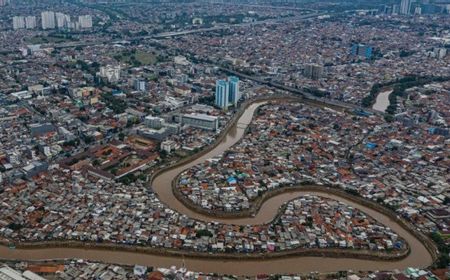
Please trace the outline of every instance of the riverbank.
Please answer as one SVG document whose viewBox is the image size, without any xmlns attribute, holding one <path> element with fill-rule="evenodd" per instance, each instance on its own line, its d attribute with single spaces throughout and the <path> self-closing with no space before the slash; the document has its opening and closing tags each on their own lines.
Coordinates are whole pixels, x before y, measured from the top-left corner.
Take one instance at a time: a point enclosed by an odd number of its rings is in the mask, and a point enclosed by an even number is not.
<svg viewBox="0 0 450 280">
<path fill-rule="evenodd" d="M 218 222 L 239 225 L 267 223 L 273 220 L 282 204 L 294 198 L 293 196 L 301 192 L 297 187 L 289 191 L 285 188 L 273 193 L 268 193 L 257 202 L 253 211 L 244 212 L 237 215 L 221 215 L 222 213 L 215 215 L 211 215 L 211 213 L 198 208 L 188 201 L 183 201 L 184 196 L 174 191 L 173 180 L 179 176 L 181 172 L 209 158 L 219 155 L 237 142 L 244 134 L 247 128 L 240 127 L 235 134 L 239 134 L 239 137 L 233 136 L 225 145 L 221 142 L 227 137 L 222 137 L 214 145 L 215 148 L 222 144 L 214 153 L 206 152 L 201 155 L 187 165 L 182 168 L 175 167 L 166 169 L 167 173 L 161 177 L 155 176 L 158 182 L 151 185 L 157 188 L 157 193 L 163 195 L 162 201 L 170 201 L 171 208 L 192 218 L 203 221 L 212 222 Z M 420 251 L 422 256 L 426 255 L 430 256 L 430 261 L 428 265 L 436 259 L 435 246 L 427 237 L 420 233 L 416 232 L 414 228 L 402 220 L 400 225 L 396 231 L 400 236 L 409 235 L 408 243 L 421 241 L 426 243 L 426 248 L 422 247 Z M 367 205 L 367 201 L 361 197 L 356 199 L 352 199 L 352 204 L 359 203 L 355 206 L 367 213 L 370 211 L 376 211 L 372 216 L 383 223 L 389 220 L 391 229 L 393 227 L 392 222 L 399 219 L 395 213 L 375 203 L 370 203 L 371 207 L 370 210 L 365 207 L 361 208 L 362 205 Z M 256 108 L 251 108 L 254 110 L 246 116 L 245 123 L 250 123 L 251 119 Z M 378 215 L 381 213 L 387 214 L 387 219 Z M 327 189 L 318 195 L 322 195 L 328 193 Z M 343 190 L 341 194 L 348 195 Z M 316 190 L 314 186 L 310 191 Z M 422 245 L 416 244 L 419 248 Z"/>
<path fill-rule="evenodd" d="M 9 259 L 23 259 L 78 258 L 117 263 L 139 264 L 151 266 L 168 267 L 175 264 L 181 264 L 182 257 L 186 256 L 186 265 L 190 270 L 231 274 L 238 272 L 247 275 L 255 275 L 259 273 L 300 273 L 313 271 L 330 272 L 342 270 L 389 270 L 410 267 L 428 267 L 435 258 L 421 241 L 390 217 L 365 206 L 368 201 L 362 200 L 363 205 L 343 197 L 330 195 L 327 191 L 323 196 L 333 198 L 360 209 L 383 224 L 388 226 L 404 238 L 409 245 L 409 249 L 407 253 L 397 258 L 391 255 L 385 259 L 380 255 L 374 257 L 360 250 L 351 250 L 345 252 L 341 249 L 334 250 L 326 249 L 305 249 L 272 253 L 268 257 L 258 252 L 251 257 L 243 253 L 239 257 L 233 254 L 232 258 L 222 257 L 218 254 L 202 253 L 201 258 L 195 253 L 178 250 L 159 248 L 152 248 L 141 246 L 100 243 L 86 243 L 79 241 L 53 241 L 30 244 L 23 242 L 17 242 L 15 250 L 11 250 L 6 247 L 0 247 L 0 258 L 5 256 Z M 242 125 L 235 125 L 249 123 L 258 106 L 250 101 L 242 111 L 236 114 L 234 125 L 230 124 L 223 131 L 214 148 L 209 148 L 194 160 L 168 167 L 152 178 L 152 187 L 155 192 L 168 207 L 188 216 L 193 219 L 209 222 L 213 221 L 236 225 L 249 224 L 258 224 L 272 220 L 279 212 L 280 207 L 287 202 L 305 193 L 314 194 L 314 192 L 303 192 L 298 190 L 291 192 L 283 192 L 267 199 L 261 206 L 255 217 L 238 219 L 218 219 L 210 216 L 202 215 L 188 209 L 174 197 L 171 186 L 173 179 L 184 170 L 206 159 L 219 154 L 226 150 L 240 139 L 246 130 Z"/>
<path fill-rule="evenodd" d="M 304 101 L 302 97 L 291 96 L 287 95 L 282 95 L 275 95 L 253 98 L 255 99 L 247 100 L 241 104 L 238 110 L 232 118 L 227 124 L 217 137 L 213 144 L 212 144 L 198 152 L 179 161 L 169 166 L 156 170 L 152 175 L 149 181 L 151 187 L 155 178 L 161 174 L 177 168 L 200 158 L 211 151 L 215 149 L 225 138 L 229 132 L 232 127 L 236 126 L 237 122 L 242 116 L 243 114 L 251 105 L 259 103 L 264 103 L 270 101 L 279 101 L 283 100 L 288 101 L 294 101 L 299 102 Z"/>
<path fill-rule="evenodd" d="M 222 223 L 225 220 L 236 222 L 235 221 L 245 218 L 254 217 L 260 210 L 262 205 L 268 200 L 281 194 L 286 193 L 290 193 L 298 191 L 309 191 L 323 193 L 331 193 L 344 197 L 357 203 L 370 206 L 374 210 L 384 214 L 401 225 L 403 229 L 409 232 L 426 245 L 428 251 L 432 256 L 433 261 L 437 259 L 436 247 L 432 241 L 426 236 L 421 233 L 416 231 L 414 227 L 406 221 L 397 216 L 395 212 L 378 204 L 350 194 L 342 190 L 326 187 L 314 185 L 307 185 L 310 183 L 305 181 L 303 186 L 286 187 L 275 190 L 264 194 L 259 198 L 252 202 L 252 209 L 237 212 L 211 211 L 194 204 L 185 197 L 176 186 L 180 174 L 179 172 L 171 183 L 172 191 L 173 195 L 187 208 L 197 213 L 214 218 L 220 218 Z M 266 222 L 274 221 L 272 219 Z"/>
<path fill-rule="evenodd" d="M 286 186 L 265 193 L 251 202 L 251 208 L 244 210 L 227 212 L 218 210 L 211 210 L 203 208 L 199 205 L 194 204 L 181 192 L 177 186 L 181 173 L 180 171 L 171 182 L 172 193 L 176 199 L 182 203 L 184 207 L 204 216 L 221 219 L 221 222 L 227 221 L 234 222 L 242 219 L 251 220 L 260 210 L 263 204 L 270 199 L 285 193 L 291 193 L 299 191 L 304 192 L 313 192 L 321 194 L 333 194 L 350 200 L 356 203 L 368 206 L 375 211 L 380 212 L 387 216 L 401 225 L 403 229 L 408 231 L 417 238 L 426 244 L 427 249 L 433 256 L 433 261 L 437 260 L 436 247 L 432 241 L 426 236 L 419 232 L 408 222 L 401 218 L 393 211 L 379 204 L 351 194 L 333 186 L 323 186 L 315 185 L 310 182 L 302 182 L 296 186 Z M 280 214 L 279 208 L 277 210 L 270 220 L 264 222 L 266 223 L 272 223 Z M 248 128 L 246 126 L 244 134 Z M 217 146 L 219 142 L 214 146 Z"/>
<path fill-rule="evenodd" d="M 136 244 L 130 245 L 111 243 L 97 243 L 93 242 L 54 240 L 56 241 L 32 242 L 20 242 L 14 243 L 16 249 L 10 250 L 25 249 L 31 249 L 33 250 L 45 248 L 71 248 L 80 249 L 113 251 L 134 252 L 149 255 L 176 257 L 186 257 L 194 259 L 210 259 L 212 258 L 222 260 L 248 260 L 271 259 L 294 257 L 304 257 L 351 258 L 371 260 L 397 260 L 405 258 L 410 252 L 410 248 L 400 251 L 395 251 L 395 254 L 377 251 L 349 249 L 329 248 L 324 249 L 318 248 L 301 248 L 290 250 L 275 252 L 241 253 L 216 253 L 212 254 L 207 252 L 196 252 L 178 249 L 169 249 L 145 246 Z M 1 245 L 6 247 L 5 242 L 0 242 Z"/>
<path fill-rule="evenodd" d="M 237 212 L 210 211 L 205 209 L 200 206 L 192 204 L 176 187 L 176 179 L 172 183 L 172 189 L 176 198 L 179 200 L 188 208 L 199 213 L 223 219 L 228 219 L 231 221 L 242 218 L 254 217 L 256 213 L 258 213 L 264 203 L 270 199 L 286 193 L 302 195 L 301 194 L 310 193 L 329 197 L 330 194 L 350 200 L 358 204 L 362 204 L 389 217 L 393 221 L 402 226 L 403 229 L 409 232 L 423 243 L 432 257 L 434 263 L 438 257 L 436 244 L 426 236 L 415 229 L 413 225 L 401 218 L 393 211 L 372 201 L 367 200 L 361 197 L 353 195 L 340 189 L 330 186 L 311 185 L 310 182 L 305 182 L 296 186 L 288 186 L 267 192 L 256 200 L 252 202 L 252 206 L 250 209 Z M 280 209 L 268 223 L 270 223 L 278 219 L 281 214 L 283 209 Z M 291 201 L 287 201 L 282 205 L 285 205 Z"/>
</svg>

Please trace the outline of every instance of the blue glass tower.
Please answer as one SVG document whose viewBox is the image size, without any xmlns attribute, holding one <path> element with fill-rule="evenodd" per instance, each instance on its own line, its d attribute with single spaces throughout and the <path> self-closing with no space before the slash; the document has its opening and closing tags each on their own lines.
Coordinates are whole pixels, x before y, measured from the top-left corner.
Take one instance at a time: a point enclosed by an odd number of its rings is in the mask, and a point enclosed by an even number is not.
<svg viewBox="0 0 450 280">
<path fill-rule="evenodd" d="M 222 109 L 226 109 L 228 108 L 229 100 L 228 94 L 229 90 L 229 86 L 227 81 L 223 80 L 217 80 L 216 84 L 215 101 L 215 105 L 220 108 Z"/>
<path fill-rule="evenodd" d="M 366 46 L 365 49 L 365 57 L 369 59 L 372 57 L 372 47 L 368 46 Z"/>
<path fill-rule="evenodd" d="M 240 98 L 239 85 L 239 78 L 234 76 L 232 76 L 228 78 L 229 84 L 229 97 L 228 101 L 236 106 Z"/>
</svg>

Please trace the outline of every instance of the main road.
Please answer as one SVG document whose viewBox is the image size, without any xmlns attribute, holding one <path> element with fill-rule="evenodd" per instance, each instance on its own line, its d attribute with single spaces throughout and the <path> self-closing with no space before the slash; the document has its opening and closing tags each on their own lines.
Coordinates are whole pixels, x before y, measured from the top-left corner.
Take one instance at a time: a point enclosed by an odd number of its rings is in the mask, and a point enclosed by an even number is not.
<svg viewBox="0 0 450 280">
<path fill-rule="evenodd" d="M 331 272 L 345 270 L 384 270 L 403 269 L 407 267 L 428 267 L 432 262 L 432 255 L 417 237 L 387 215 L 355 201 L 338 195 L 328 193 L 324 190 L 312 191 L 307 192 L 299 190 L 281 194 L 271 198 L 264 203 L 256 216 L 242 219 L 218 219 L 199 214 L 189 209 L 176 199 L 172 191 L 171 184 L 173 179 L 184 170 L 202 162 L 211 157 L 220 155 L 241 139 L 244 134 L 246 126 L 250 123 L 254 112 L 261 103 L 254 103 L 249 105 L 239 118 L 225 133 L 221 141 L 212 149 L 200 157 L 180 166 L 164 171 L 155 177 L 152 182 L 152 187 L 162 202 L 171 208 L 192 218 L 208 222 L 214 221 L 223 223 L 240 225 L 247 224 L 259 224 L 271 221 L 276 215 L 281 205 L 297 197 L 308 193 L 332 198 L 343 202 L 360 209 L 391 228 L 407 241 L 410 247 L 410 254 L 405 258 L 395 261 L 369 260 L 340 257 L 303 257 L 299 256 L 283 257 L 273 259 L 247 260 L 234 260 L 215 258 L 213 254 L 208 258 L 193 258 L 187 253 L 184 259 L 187 268 L 194 271 L 213 272 L 227 274 L 252 275 L 260 273 L 302 273 L 314 271 L 323 272 Z M 27 260 L 77 258 L 124 264 L 138 264 L 151 266 L 166 267 L 182 264 L 182 258 L 174 256 L 165 256 L 116 250 L 82 249 L 65 247 L 32 249 L 10 249 L 0 246 L 0 258 Z"/>
<path fill-rule="evenodd" d="M 188 30 L 175 31 L 158 33 L 158 34 L 139 36 L 134 36 L 130 38 L 122 39 L 125 40 L 150 39 L 161 39 L 180 36 L 191 34 L 230 29 L 238 27 L 253 26 L 265 24 L 280 24 L 287 21 L 301 21 L 321 16 L 326 14 L 315 12 L 313 13 L 304 15 L 270 19 L 259 21 L 253 22 L 249 22 L 234 24 L 223 24 L 212 27 L 200 28 Z M 50 48 L 61 49 L 79 47 L 94 46 L 108 44 L 113 44 L 116 42 L 120 42 L 120 40 L 106 39 L 98 39 L 94 41 L 82 42 L 71 42 L 55 44 L 42 44 L 42 48 Z M 0 54 L 8 54 L 18 52 L 18 50 L 0 49 Z"/>
</svg>

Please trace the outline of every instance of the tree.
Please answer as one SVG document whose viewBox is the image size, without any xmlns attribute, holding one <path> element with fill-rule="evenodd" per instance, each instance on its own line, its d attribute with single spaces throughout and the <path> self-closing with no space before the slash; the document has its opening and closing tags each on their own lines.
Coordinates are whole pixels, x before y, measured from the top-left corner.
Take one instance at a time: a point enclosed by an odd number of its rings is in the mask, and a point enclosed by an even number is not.
<svg viewBox="0 0 450 280">
<path fill-rule="evenodd" d="M 450 263 L 450 259 L 449 254 L 450 250 L 450 246 L 448 246 L 442 237 L 438 232 L 434 232 L 430 235 L 432 239 L 436 244 L 440 253 L 440 255 L 437 261 L 436 262 L 436 266 L 439 268 L 447 268 Z"/>
<path fill-rule="evenodd" d="M 384 118 L 386 121 L 387 122 L 393 122 L 394 121 L 394 117 L 390 114 L 386 114 L 384 117 Z"/>
<path fill-rule="evenodd" d="M 120 132 L 118 136 L 119 140 L 122 141 L 124 140 L 125 136 L 125 134 L 121 132 Z"/>
<path fill-rule="evenodd" d="M 212 237 L 213 235 L 210 231 L 206 229 L 201 229 L 203 230 L 198 230 L 196 234 L 196 237 L 199 238 L 204 236 L 208 237 Z"/>
<path fill-rule="evenodd" d="M 443 205 L 449 205 L 450 203 L 450 198 L 446 196 L 443 203 L 445 204 Z"/>
</svg>

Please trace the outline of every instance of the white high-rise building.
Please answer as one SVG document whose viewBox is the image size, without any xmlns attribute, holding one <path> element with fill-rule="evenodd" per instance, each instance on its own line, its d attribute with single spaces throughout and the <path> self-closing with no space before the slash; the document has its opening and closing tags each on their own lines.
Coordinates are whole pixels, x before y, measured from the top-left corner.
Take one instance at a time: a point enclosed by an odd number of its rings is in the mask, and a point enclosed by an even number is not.
<svg viewBox="0 0 450 280">
<path fill-rule="evenodd" d="M 36 18 L 35 16 L 27 16 L 25 19 L 25 24 L 27 29 L 35 29 L 37 27 Z"/>
<path fill-rule="evenodd" d="M 64 28 L 69 27 L 70 20 L 70 16 L 62 13 L 57 12 L 56 14 L 55 12 L 56 24 L 57 28 Z"/>
<path fill-rule="evenodd" d="M 42 27 L 42 29 L 54 29 L 56 25 L 55 22 L 55 13 L 51 11 L 46 11 L 41 13 Z"/>
<path fill-rule="evenodd" d="M 411 0 L 402 0 L 400 6 L 400 14 L 407 15 L 410 13 L 411 7 Z"/>
<path fill-rule="evenodd" d="M 121 69 L 120 66 L 113 66 L 110 65 L 106 66 L 100 67 L 100 76 L 107 79 L 110 83 L 119 81 L 120 77 L 120 73 Z"/>
<path fill-rule="evenodd" d="M 13 19 L 13 28 L 14 30 L 21 29 L 25 28 L 25 18 L 22 16 L 14 16 Z"/>
<path fill-rule="evenodd" d="M 90 15 L 82 15 L 84 16 L 79 16 L 78 20 L 80 29 L 81 28 L 92 28 L 93 25 L 92 18 Z"/>
</svg>

